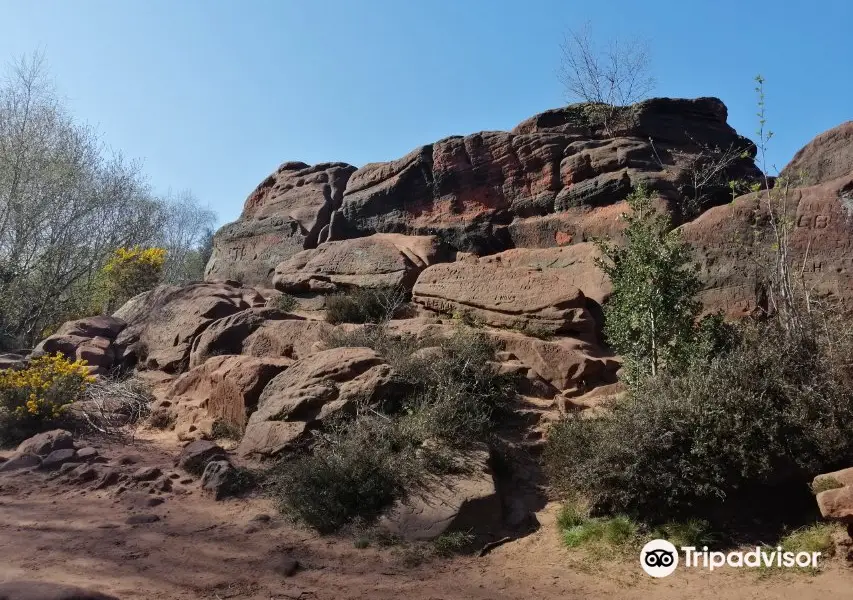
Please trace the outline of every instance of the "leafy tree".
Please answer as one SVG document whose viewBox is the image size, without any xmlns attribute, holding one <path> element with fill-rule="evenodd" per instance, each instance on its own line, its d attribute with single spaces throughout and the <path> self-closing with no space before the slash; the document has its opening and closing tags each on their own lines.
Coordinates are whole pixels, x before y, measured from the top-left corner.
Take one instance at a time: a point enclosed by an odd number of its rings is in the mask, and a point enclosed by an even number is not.
<svg viewBox="0 0 853 600">
<path fill-rule="evenodd" d="M 639 186 L 627 200 L 631 213 L 622 216 L 628 224 L 625 233 L 627 242 L 624 246 L 600 240 L 596 242 L 604 256 L 596 262 L 613 282 L 613 293 L 605 308 L 605 334 L 609 342 L 624 358 L 629 380 L 657 374 L 662 367 L 673 368 L 684 364 L 690 357 L 690 349 L 694 336 L 694 324 L 701 304 L 694 298 L 701 285 L 691 264 L 690 248 L 681 238 L 679 231 L 672 229 L 669 217 L 656 211 L 648 189 Z"/>
</svg>

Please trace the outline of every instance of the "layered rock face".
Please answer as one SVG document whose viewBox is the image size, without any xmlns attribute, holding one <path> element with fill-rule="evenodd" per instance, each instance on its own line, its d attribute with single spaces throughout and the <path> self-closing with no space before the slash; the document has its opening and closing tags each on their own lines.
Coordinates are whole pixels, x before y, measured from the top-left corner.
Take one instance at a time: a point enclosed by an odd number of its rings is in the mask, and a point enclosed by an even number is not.
<svg viewBox="0 0 853 600">
<path fill-rule="evenodd" d="M 328 228 L 334 211 L 340 206 L 347 181 L 357 167 L 342 163 L 325 163 L 312 166 L 299 162 L 288 162 L 283 164 L 254 190 L 246 200 L 240 219 L 221 228 L 215 235 L 212 256 L 206 270 L 206 280 L 235 280 L 250 284 L 269 284 L 275 266 L 303 249 L 316 247 L 317 243 L 328 237 Z"/>
<path fill-rule="evenodd" d="M 426 145 L 397 160 L 356 168 L 341 162 L 310 166 L 303 163 L 286 163 L 261 183 L 246 201 L 241 218 L 216 233 L 213 256 L 205 273 L 208 280 L 234 279 L 255 285 L 269 285 L 277 266 L 282 264 L 275 278 L 282 290 L 332 286 L 350 276 L 369 277 L 364 268 L 340 259 L 342 254 L 364 252 L 376 259 L 378 278 L 400 268 L 385 244 L 323 245 L 383 233 L 429 236 L 453 249 L 487 255 L 515 247 L 550 248 L 618 234 L 624 199 L 636 185 L 644 182 L 659 193 L 664 203 L 675 204 L 683 192 L 690 193 L 686 169 L 701 152 L 734 149 L 754 155 L 755 147 L 726 124 L 727 110 L 721 101 L 710 97 L 693 100 L 654 99 L 629 107 L 622 127 L 611 135 L 595 120 L 587 105 L 575 105 L 543 113 L 526 120 L 509 132 L 487 132 L 451 137 Z M 761 176 L 750 157 L 736 160 L 721 174 L 720 182 L 736 179 L 750 181 Z M 729 200 L 729 189 L 723 184 L 702 191 L 710 205 Z"/>
<path fill-rule="evenodd" d="M 409 236 L 397 234 L 376 234 L 368 237 L 322 243 L 315 249 L 302 251 L 277 266 L 272 284 L 278 289 L 289 293 L 312 292 L 333 292 L 355 287 L 401 286 L 410 290 L 421 271 L 430 265 L 448 260 L 449 253 L 435 236 Z"/>
<path fill-rule="evenodd" d="M 804 148 L 784 170 L 782 174 L 802 174 L 801 180 L 814 184 L 806 187 L 778 187 L 769 192 L 754 193 L 738 198 L 730 205 L 713 208 L 682 228 L 684 237 L 695 249 L 704 286 L 700 296 L 707 311 L 722 311 L 733 316 L 740 316 L 768 308 L 766 276 L 772 269 L 775 242 L 769 207 L 793 223 L 788 240 L 791 262 L 814 299 L 831 296 L 848 304 L 853 298 L 853 158 L 853 125 L 846 123 L 819 136 Z"/>
<path fill-rule="evenodd" d="M 378 232 L 437 235 L 456 249 L 486 254 L 514 247 L 553 247 L 610 233 L 618 227 L 618 211 L 607 208 L 619 204 L 637 183 L 645 183 L 673 201 L 685 182 L 683 169 L 692 156 L 706 148 L 741 148 L 752 154 L 755 146 L 726 124 L 726 107 L 718 99 L 704 98 L 693 100 L 655 99 L 633 106 L 625 126 L 611 138 L 590 117 L 583 104 L 545 112 L 519 124 L 512 132 L 483 132 L 463 137 L 451 137 L 423 147 L 396 161 L 365 165 L 349 178 L 341 209 L 350 237 Z M 724 176 L 728 179 L 756 179 L 760 174 L 749 157 L 736 161 Z M 717 202 L 725 200 L 725 190 L 718 190 Z"/>
</svg>

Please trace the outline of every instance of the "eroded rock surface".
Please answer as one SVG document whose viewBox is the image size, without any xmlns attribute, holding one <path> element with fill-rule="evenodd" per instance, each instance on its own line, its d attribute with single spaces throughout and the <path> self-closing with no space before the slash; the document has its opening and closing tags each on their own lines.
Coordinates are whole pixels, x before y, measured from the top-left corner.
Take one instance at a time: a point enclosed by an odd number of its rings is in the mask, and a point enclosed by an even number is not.
<svg viewBox="0 0 853 600">
<path fill-rule="evenodd" d="M 248 284 L 268 284 L 276 265 L 304 249 L 315 247 L 320 240 L 321 231 L 326 228 L 325 238 L 328 238 L 328 228 L 334 211 L 339 208 L 347 181 L 356 168 L 344 163 L 325 163 L 312 166 L 299 162 L 288 162 L 283 164 L 251 193 L 245 202 L 243 211 L 238 221 L 225 225 L 215 234 L 213 253 L 206 270 L 206 280 L 238 280 Z"/>
<path fill-rule="evenodd" d="M 587 307 L 587 300 L 582 291 L 574 285 L 578 280 L 563 269 L 540 269 L 524 266 L 507 266 L 499 259 L 489 258 L 434 265 L 421 274 L 413 289 L 413 301 L 432 311 L 449 315 L 458 314 L 466 315 L 480 323 L 496 327 L 511 328 L 539 335 L 553 335 L 559 333 L 592 339 L 596 334 L 596 321 Z"/>
<path fill-rule="evenodd" d="M 591 117 L 587 106 L 575 105 L 542 113 L 523 122 L 510 132 L 483 132 L 463 137 L 451 137 L 417 149 L 399 160 L 366 165 L 350 176 L 340 209 L 350 236 L 387 232 L 437 235 L 455 249 L 485 254 L 513 247 L 552 247 L 580 241 L 608 227 L 618 227 L 617 211 L 609 209 L 620 204 L 636 184 L 645 183 L 673 201 L 686 183 L 685 168 L 696 154 L 710 148 L 755 150 L 754 145 L 740 136 L 726 123 L 727 113 L 724 103 L 711 97 L 693 100 L 654 99 L 633 106 L 624 126 L 611 137 Z M 761 175 L 749 157 L 734 162 L 724 178 L 752 180 Z M 708 191 L 712 204 L 726 201 L 726 184 Z"/>
<path fill-rule="evenodd" d="M 115 342 L 122 348 L 121 360 L 126 363 L 136 363 L 139 369 L 160 370 L 171 373 L 180 373 L 188 368 L 192 343 L 212 322 L 248 308 L 264 306 L 265 300 L 255 289 L 232 282 L 215 283 L 196 283 L 180 287 L 170 286 L 160 286 L 131 300 L 113 315 L 128 323 Z"/>
<path fill-rule="evenodd" d="M 269 382 L 260 397 L 257 410 L 251 415 L 238 451 L 242 455 L 271 456 L 301 440 L 307 432 L 321 424 L 324 419 L 342 412 L 354 410 L 357 403 L 373 404 L 395 393 L 391 369 L 375 351 L 367 348 L 336 348 L 323 351 L 297 362 Z"/>
<path fill-rule="evenodd" d="M 410 236 L 395 234 L 377 234 L 368 237 L 322 243 L 315 249 L 300 252 L 277 266 L 273 282 L 276 288 L 289 293 L 319 292 L 328 293 L 355 287 L 397 286 L 410 289 L 421 271 L 431 265 L 449 259 L 448 253 L 435 236 Z"/>
<path fill-rule="evenodd" d="M 292 360 L 282 358 L 264 359 L 250 356 L 216 355 L 179 377 L 162 399 L 155 404 L 154 410 L 165 411 L 174 422 L 175 431 L 180 439 L 197 439 L 213 436 L 214 423 L 219 422 L 239 432 L 245 427 L 248 416 L 255 410 L 260 395 L 267 383 L 292 364 Z"/>
<path fill-rule="evenodd" d="M 684 238 L 695 248 L 703 286 L 699 296 L 708 312 L 721 311 L 732 316 L 741 316 L 768 309 L 765 281 L 768 272 L 772 272 L 775 242 L 767 206 L 767 191 L 742 196 L 729 205 L 713 208 L 682 228 Z M 773 205 L 779 207 L 784 202 L 793 225 L 789 235 L 789 250 L 792 263 L 802 273 L 804 281 L 814 298 L 831 295 L 847 304 L 853 297 L 853 173 L 815 186 L 772 191 Z"/>
</svg>

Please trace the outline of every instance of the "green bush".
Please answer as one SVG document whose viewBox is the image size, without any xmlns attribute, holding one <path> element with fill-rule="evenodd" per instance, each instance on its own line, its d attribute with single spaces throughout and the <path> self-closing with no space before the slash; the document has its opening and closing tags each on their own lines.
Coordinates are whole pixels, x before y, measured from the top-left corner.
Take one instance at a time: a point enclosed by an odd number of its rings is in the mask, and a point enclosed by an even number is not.
<svg viewBox="0 0 853 600">
<path fill-rule="evenodd" d="M 354 288 L 345 293 L 327 296 L 325 300 L 326 318 L 327 322 L 334 324 L 347 323 L 380 323 L 391 319 L 404 302 L 405 298 L 405 292 L 402 288 L 395 286 L 385 286 L 373 288 Z"/>
<path fill-rule="evenodd" d="M 678 370 L 688 361 L 694 334 L 694 323 L 701 307 L 695 297 L 701 286 L 692 261 L 692 249 L 682 238 L 679 230 L 673 229 L 669 217 L 655 208 L 650 190 L 640 186 L 625 200 L 632 211 L 622 217 L 626 224 L 624 245 L 602 240 L 595 242 L 604 257 L 595 261 L 612 282 L 613 293 L 604 307 L 605 322 L 604 331 L 607 341 L 623 357 L 625 373 L 630 381 L 656 375 L 661 369 Z"/>
<path fill-rule="evenodd" d="M 333 343 L 373 347 L 386 356 L 394 368 L 401 386 L 409 392 L 400 405 L 382 407 L 385 413 L 369 410 L 348 421 L 339 422 L 320 435 L 311 452 L 282 460 L 274 470 L 272 492 L 278 499 L 282 510 L 322 532 L 334 531 L 355 520 L 368 522 L 428 474 L 443 474 L 464 469 L 464 450 L 469 446 L 487 441 L 514 392 L 511 378 L 498 374 L 490 361 L 495 350 L 481 333 L 462 328 L 436 348 L 435 341 L 392 336 L 384 326 L 378 326 L 329 338 Z"/>
<path fill-rule="evenodd" d="M 298 308 L 299 304 L 298 300 L 290 294 L 286 293 L 283 293 L 274 300 L 274 307 L 285 312 L 291 312 Z"/>
<path fill-rule="evenodd" d="M 545 454 L 546 466 L 556 487 L 566 493 L 582 493 L 597 512 L 624 514 L 655 522 L 700 518 L 712 520 L 729 499 L 778 485 L 806 485 L 814 475 L 853 461 L 853 386 L 851 382 L 851 346 L 849 331 L 832 326 L 806 337 L 791 337 L 772 325 L 746 327 L 738 347 L 712 361 L 696 361 L 681 375 L 664 374 L 638 383 L 625 398 L 599 419 L 567 417 L 552 428 Z M 766 508 L 758 501 L 737 508 L 742 515 Z"/>
<path fill-rule="evenodd" d="M 383 417 L 363 416 L 324 435 L 310 453 L 280 462 L 270 476 L 272 492 L 279 500 L 280 510 L 323 533 L 333 532 L 358 517 L 368 520 L 374 518 L 397 497 L 402 494 L 409 479 L 415 460 L 413 441 L 402 435 L 402 429 Z"/>
</svg>

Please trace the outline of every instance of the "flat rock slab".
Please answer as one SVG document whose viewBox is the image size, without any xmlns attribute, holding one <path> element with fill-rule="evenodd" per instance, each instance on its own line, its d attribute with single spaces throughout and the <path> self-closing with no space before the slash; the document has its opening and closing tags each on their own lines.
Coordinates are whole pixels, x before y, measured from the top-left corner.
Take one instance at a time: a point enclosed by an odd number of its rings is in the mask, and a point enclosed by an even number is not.
<svg viewBox="0 0 853 600">
<path fill-rule="evenodd" d="M 365 237 L 324 243 L 313 249 L 300 252 L 277 266 L 273 282 L 277 289 L 291 293 L 319 292 L 328 293 L 359 287 L 397 286 L 410 289 L 419 273 L 428 266 L 449 259 L 449 255 L 435 236 L 409 236 L 398 234 L 377 234 Z"/>
<path fill-rule="evenodd" d="M 387 514 L 379 520 L 379 528 L 409 541 L 430 540 L 454 531 L 469 532 L 476 536 L 487 536 L 499 530 L 502 524 L 502 505 L 489 464 L 488 450 L 479 450 L 459 456 L 457 460 L 466 467 L 469 472 L 463 475 L 437 477 L 404 500 L 397 502 Z"/>
<path fill-rule="evenodd" d="M 507 266 L 496 260 L 481 259 L 434 265 L 421 273 L 413 289 L 413 301 L 429 310 L 450 315 L 457 314 L 465 315 L 482 324 L 531 332 L 535 335 L 551 335 L 562 334 L 591 339 L 595 336 L 597 327 L 595 320 L 587 308 L 586 297 L 576 285 L 577 279 L 561 269 L 540 269 L 524 266 Z"/>
</svg>

